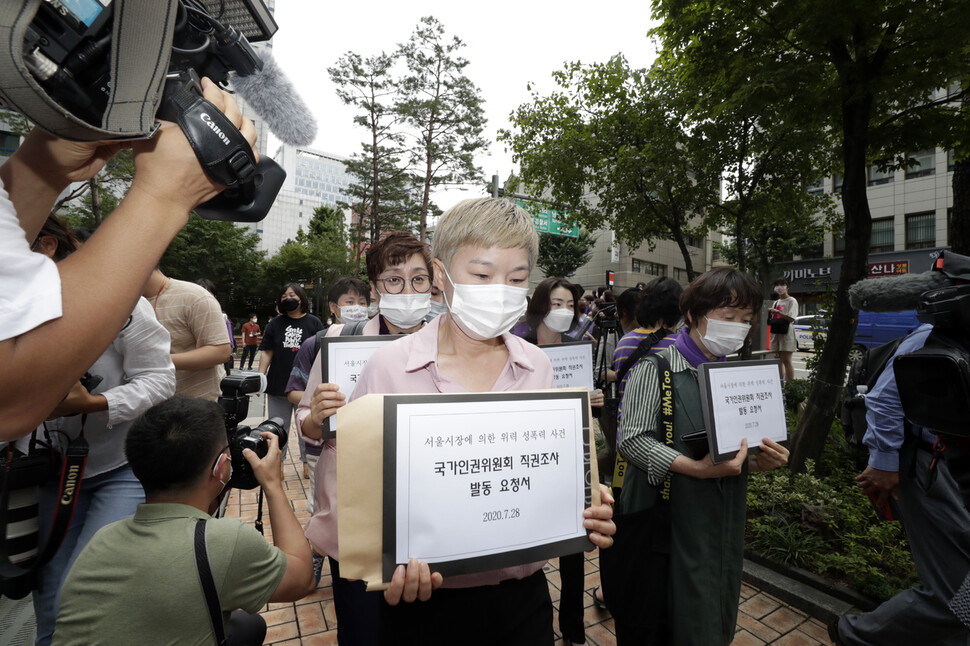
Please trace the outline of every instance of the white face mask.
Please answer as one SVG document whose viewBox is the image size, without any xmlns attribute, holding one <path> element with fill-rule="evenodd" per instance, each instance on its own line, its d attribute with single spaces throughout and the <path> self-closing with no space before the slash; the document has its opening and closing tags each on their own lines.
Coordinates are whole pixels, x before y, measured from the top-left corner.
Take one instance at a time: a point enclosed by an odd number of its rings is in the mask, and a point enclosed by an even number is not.
<svg viewBox="0 0 970 646">
<path fill-rule="evenodd" d="M 445 275 L 455 288 L 449 308 L 457 324 L 465 334 L 474 339 L 485 340 L 498 337 L 509 330 L 519 319 L 527 308 L 526 297 L 528 290 L 503 284 L 472 285 L 455 283 L 445 269 Z"/>
<path fill-rule="evenodd" d="M 551 330 L 558 333 L 562 333 L 567 331 L 571 325 L 573 320 L 573 312 L 567 308 L 560 308 L 551 310 L 543 320 L 543 323 Z"/>
<path fill-rule="evenodd" d="M 429 308 L 429 319 L 433 319 L 439 315 L 448 311 L 447 305 L 443 303 L 438 302 L 431 300 Z"/>
<path fill-rule="evenodd" d="M 706 333 L 701 338 L 704 345 L 713 355 L 720 357 L 726 356 L 735 352 L 741 348 L 752 326 L 748 324 L 712 319 L 705 316 L 707 323 Z"/>
<path fill-rule="evenodd" d="M 372 318 L 377 315 L 379 311 L 379 305 L 375 302 L 371 302 L 367 307 L 367 314 L 368 318 Z"/>
<path fill-rule="evenodd" d="M 392 324 L 403 329 L 411 329 L 423 321 L 429 310 L 430 298 L 430 293 L 420 294 L 405 294 L 382 294 L 379 305 L 380 313 Z"/>
<path fill-rule="evenodd" d="M 356 305 L 347 305 L 339 308 L 340 313 L 339 318 L 342 323 L 355 323 L 367 320 L 368 318 L 368 309 L 366 306 Z"/>
</svg>

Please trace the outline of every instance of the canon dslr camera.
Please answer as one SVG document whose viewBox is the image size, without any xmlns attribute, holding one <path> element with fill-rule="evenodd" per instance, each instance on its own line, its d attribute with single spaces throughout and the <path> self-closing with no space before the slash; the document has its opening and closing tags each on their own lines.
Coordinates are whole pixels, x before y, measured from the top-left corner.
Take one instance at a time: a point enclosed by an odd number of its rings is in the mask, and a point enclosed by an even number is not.
<svg viewBox="0 0 970 646">
<path fill-rule="evenodd" d="M 225 412 L 225 419 L 231 458 L 232 475 L 227 486 L 242 489 L 253 489 L 259 486 L 252 469 L 242 453 L 243 449 L 250 448 L 260 459 L 266 456 L 270 442 L 261 433 L 273 433 L 278 437 L 280 450 L 286 446 L 287 434 L 283 427 L 285 421 L 279 418 L 271 418 L 264 421 L 254 428 L 239 424 L 248 417 L 249 394 L 261 392 L 265 389 L 265 374 L 239 374 L 225 377 L 220 384 L 222 393 L 218 401 Z"/>
</svg>

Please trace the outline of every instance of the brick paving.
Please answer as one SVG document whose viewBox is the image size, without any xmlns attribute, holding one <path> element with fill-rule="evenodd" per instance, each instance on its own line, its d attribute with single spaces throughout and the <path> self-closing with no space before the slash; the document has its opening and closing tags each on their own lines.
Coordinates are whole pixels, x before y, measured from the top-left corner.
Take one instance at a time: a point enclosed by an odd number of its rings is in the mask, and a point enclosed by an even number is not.
<svg viewBox="0 0 970 646">
<path fill-rule="evenodd" d="M 759 646 L 765 644 L 781 646 L 804 646 L 831 645 L 825 626 L 821 622 L 751 586 L 743 584 L 734 646 Z M 262 612 L 269 627 L 265 643 L 281 646 L 319 646 L 337 644 L 335 611 L 329 566 L 326 562 L 320 584 L 314 593 L 295 603 L 269 604 Z M 594 646 L 615 646 L 615 631 L 610 614 L 595 607 L 592 594 L 599 581 L 598 556 L 594 552 L 587 554 L 585 584 L 585 617 L 587 642 Z M 288 452 L 284 469 L 284 488 L 298 519 L 305 525 L 309 517 L 306 507 L 306 495 L 310 482 L 302 478 L 302 465 L 299 461 L 295 435 L 291 435 L 291 448 Z M 232 490 L 227 507 L 227 515 L 239 516 L 248 522 L 255 521 L 257 507 L 255 491 Z M 554 608 L 553 624 L 557 639 L 556 646 L 564 644 L 558 632 L 559 578 L 557 559 L 553 559 L 544 567 Z M 271 539 L 268 512 L 264 507 L 264 521 L 267 538 Z"/>
</svg>

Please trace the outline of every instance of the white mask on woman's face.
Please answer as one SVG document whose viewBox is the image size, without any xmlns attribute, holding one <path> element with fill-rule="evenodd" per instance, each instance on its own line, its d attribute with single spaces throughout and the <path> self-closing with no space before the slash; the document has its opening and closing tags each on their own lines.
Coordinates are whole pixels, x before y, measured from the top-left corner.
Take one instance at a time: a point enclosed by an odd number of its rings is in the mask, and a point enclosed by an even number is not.
<svg viewBox="0 0 970 646">
<path fill-rule="evenodd" d="M 448 311 L 447 305 L 443 303 L 432 300 L 429 306 L 429 313 L 431 318 L 437 317 L 439 315 Z"/>
<path fill-rule="evenodd" d="M 411 329 L 423 321 L 429 310 L 430 302 L 430 293 L 420 294 L 405 294 L 381 294 L 381 299 L 379 305 L 380 312 L 388 322 L 402 329 Z"/>
<path fill-rule="evenodd" d="M 704 345 L 714 356 L 721 357 L 734 353 L 742 347 L 752 327 L 748 324 L 712 319 L 705 316 L 707 323 L 706 333 L 700 338 Z"/>
<path fill-rule="evenodd" d="M 372 301 L 367 307 L 367 312 L 368 318 L 372 318 L 377 315 L 379 311 L 379 307 L 376 301 Z"/>
<path fill-rule="evenodd" d="M 527 308 L 527 289 L 501 284 L 491 284 L 475 285 L 454 283 L 447 270 L 443 269 L 447 279 L 454 287 L 452 302 L 447 305 L 457 324 L 465 334 L 474 339 L 485 340 L 498 337 L 509 330 L 519 319 Z"/>
<path fill-rule="evenodd" d="M 542 322 L 551 330 L 558 333 L 563 333 L 569 330 L 572 323 L 574 315 L 573 311 L 567 308 L 559 308 L 550 310 Z"/>
<path fill-rule="evenodd" d="M 348 305 L 339 308 L 340 314 L 339 318 L 342 323 L 355 323 L 367 320 L 369 318 L 367 308 L 366 306 L 358 305 Z"/>
</svg>

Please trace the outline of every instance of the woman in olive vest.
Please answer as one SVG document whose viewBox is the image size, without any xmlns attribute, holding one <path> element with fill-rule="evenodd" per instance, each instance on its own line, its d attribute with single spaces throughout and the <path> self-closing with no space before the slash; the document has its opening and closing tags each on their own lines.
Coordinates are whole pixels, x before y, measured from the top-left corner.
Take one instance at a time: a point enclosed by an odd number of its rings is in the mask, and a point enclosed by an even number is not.
<svg viewBox="0 0 970 646">
<path fill-rule="evenodd" d="M 618 643 L 668 643 L 680 646 L 726 646 L 734 639 L 740 589 L 748 471 L 770 470 L 788 463 L 788 449 L 765 438 L 758 454 L 748 455 L 745 442 L 735 458 L 715 465 L 708 454 L 700 459 L 689 458 L 682 437 L 704 429 L 697 375 L 698 365 L 711 361 L 725 361 L 724 357 L 740 349 L 750 330 L 750 323 L 762 302 L 761 288 L 751 277 L 726 266 L 705 273 L 693 281 L 681 295 L 680 305 L 686 324 L 673 345 L 639 363 L 631 371 L 624 397 L 619 450 L 635 468 L 629 470 L 617 506 L 617 513 L 655 512 L 650 519 L 653 546 L 670 557 L 660 556 L 660 567 L 652 567 L 654 580 L 623 592 L 644 595 L 644 610 L 632 623 L 616 620 Z M 662 392 L 674 399 L 672 414 L 661 410 Z M 660 430 L 672 421 L 672 433 Z M 645 549 L 643 559 L 653 558 Z M 648 635 L 649 642 L 639 640 Z"/>
</svg>

